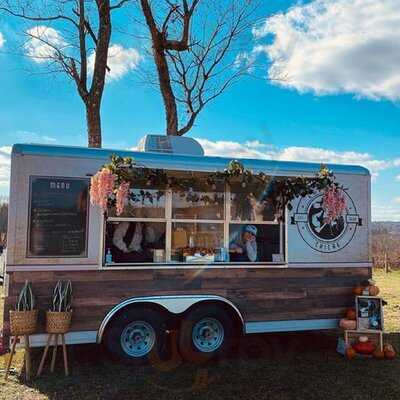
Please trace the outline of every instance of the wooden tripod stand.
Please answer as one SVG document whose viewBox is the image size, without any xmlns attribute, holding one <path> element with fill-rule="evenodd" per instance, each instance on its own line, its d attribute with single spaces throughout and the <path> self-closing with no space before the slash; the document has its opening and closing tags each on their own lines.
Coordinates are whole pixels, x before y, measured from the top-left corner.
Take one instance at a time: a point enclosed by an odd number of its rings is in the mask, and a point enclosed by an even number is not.
<svg viewBox="0 0 400 400">
<path fill-rule="evenodd" d="M 31 377 L 31 356 L 30 352 L 29 335 L 23 335 L 24 339 L 25 353 L 24 359 L 25 365 L 25 372 L 26 380 L 29 381 Z M 6 369 L 5 378 L 5 380 L 7 380 L 11 366 L 12 360 L 14 356 L 15 352 L 16 345 L 20 336 L 21 335 L 15 335 L 13 336 L 12 337 L 12 345 L 11 350 Z"/>
<path fill-rule="evenodd" d="M 59 340 L 59 336 L 61 336 L 61 340 L 63 355 L 64 367 L 65 375 L 68 376 L 69 374 L 68 364 L 67 351 L 65 343 L 65 337 L 63 333 L 59 334 L 54 334 L 50 333 L 48 336 L 47 342 L 44 350 L 36 376 L 39 377 L 42 373 L 47 354 L 50 347 L 52 338 L 54 337 L 53 350 L 50 369 L 51 372 L 54 372 L 55 363 L 56 359 L 58 344 Z"/>
</svg>

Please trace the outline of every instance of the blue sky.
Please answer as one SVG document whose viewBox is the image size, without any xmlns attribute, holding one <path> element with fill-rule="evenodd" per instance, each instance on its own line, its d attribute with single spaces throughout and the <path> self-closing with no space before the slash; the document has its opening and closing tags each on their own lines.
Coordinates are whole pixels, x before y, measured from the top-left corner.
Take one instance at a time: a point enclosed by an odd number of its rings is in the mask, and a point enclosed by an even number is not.
<svg viewBox="0 0 400 400">
<path fill-rule="evenodd" d="M 371 0 L 319 0 L 304 2 L 278 1 L 259 10 L 262 19 L 255 27 L 246 49 L 247 56 L 258 60 L 264 78 L 282 71 L 288 79 L 280 83 L 263 79 L 245 78 L 209 106 L 200 117 L 190 136 L 200 139 L 208 154 L 361 164 L 367 166 L 373 174 L 373 219 L 378 220 L 400 220 L 400 12 L 396 6 L 397 0 L 383 0 L 377 3 Z M 22 28 L 19 23 L 3 16 L 0 20 L 0 89 L 0 196 L 8 194 L 9 146 L 16 142 L 35 142 L 86 146 L 87 140 L 83 107 L 72 83 L 60 76 L 42 74 L 44 65 L 16 54 L 14 45 Z M 142 136 L 148 133 L 164 133 L 164 115 L 161 100 L 157 92 L 138 81 L 135 71 L 137 64 L 149 62 L 139 42 L 116 34 L 111 43 L 121 46 L 124 57 L 116 57 L 114 69 L 119 74 L 107 83 L 103 101 L 103 147 L 133 148 Z"/>
</svg>

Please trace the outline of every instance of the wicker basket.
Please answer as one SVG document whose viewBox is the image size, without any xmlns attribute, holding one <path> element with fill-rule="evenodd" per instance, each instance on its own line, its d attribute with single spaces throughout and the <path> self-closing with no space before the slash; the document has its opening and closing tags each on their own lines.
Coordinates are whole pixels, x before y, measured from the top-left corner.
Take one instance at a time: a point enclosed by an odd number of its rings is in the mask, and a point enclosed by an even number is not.
<svg viewBox="0 0 400 400">
<path fill-rule="evenodd" d="M 47 333 L 54 334 L 62 334 L 66 333 L 69 329 L 71 322 L 72 315 L 72 311 L 66 312 L 62 312 L 46 311 L 46 329 Z"/>
<path fill-rule="evenodd" d="M 10 331 L 11 335 L 15 336 L 24 335 L 29 335 L 34 333 L 36 329 L 37 325 L 38 310 L 24 311 L 10 310 Z"/>
</svg>

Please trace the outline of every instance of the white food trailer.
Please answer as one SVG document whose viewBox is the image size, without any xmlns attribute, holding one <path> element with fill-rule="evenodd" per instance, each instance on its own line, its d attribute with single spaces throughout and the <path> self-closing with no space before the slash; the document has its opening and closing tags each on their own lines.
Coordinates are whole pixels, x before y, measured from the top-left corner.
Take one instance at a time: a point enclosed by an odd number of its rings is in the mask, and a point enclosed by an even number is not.
<svg viewBox="0 0 400 400">
<path fill-rule="evenodd" d="M 43 346 L 46 342 L 44 314 L 49 307 L 53 288 L 57 280 L 71 280 L 73 288 L 73 317 L 71 330 L 66 336 L 67 344 L 104 342 L 112 354 L 123 361 L 142 362 L 152 355 L 163 356 L 169 330 L 177 328 L 180 353 L 188 360 L 202 360 L 228 351 L 240 334 L 287 331 L 330 329 L 336 327 L 346 308 L 353 305 L 352 287 L 360 284 L 371 276 L 369 241 L 370 211 L 370 174 L 365 168 L 357 166 L 328 165 L 344 189 L 347 208 L 339 221 L 329 224 L 324 219 L 320 193 L 295 200 L 291 211 L 286 210 L 285 222 L 278 222 L 273 214 L 252 195 L 253 188 L 240 185 L 209 186 L 206 182 L 183 195 L 170 188 L 132 187 L 137 199 L 120 217 L 111 211 L 105 217 L 98 207 L 91 205 L 88 192 L 90 179 L 113 154 L 134 159 L 139 165 L 168 172 L 176 177 L 196 175 L 201 182 L 209 174 L 224 170 L 231 160 L 227 158 L 204 156 L 201 147 L 191 139 L 148 136 L 141 144 L 141 151 L 128 151 L 25 144 L 14 144 L 11 159 L 11 183 L 8 234 L 4 335 L 9 333 L 8 310 L 14 308 L 19 291 L 26 280 L 31 281 L 40 311 L 40 329 L 29 338 L 32 346 Z M 242 159 L 243 166 L 255 172 L 262 172 L 271 177 L 313 177 L 320 167 L 312 163 Z M 239 241 L 246 232 L 254 235 L 254 255 L 238 256 L 233 251 L 235 238 Z"/>
</svg>

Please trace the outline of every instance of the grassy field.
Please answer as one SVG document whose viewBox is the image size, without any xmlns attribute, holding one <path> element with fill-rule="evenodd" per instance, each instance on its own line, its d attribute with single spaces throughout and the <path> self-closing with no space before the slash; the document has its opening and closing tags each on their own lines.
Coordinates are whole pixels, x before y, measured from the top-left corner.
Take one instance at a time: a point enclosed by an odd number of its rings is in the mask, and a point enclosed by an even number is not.
<svg viewBox="0 0 400 400">
<path fill-rule="evenodd" d="M 305 334 L 249 335 L 240 346 L 237 354 L 228 359 L 204 366 L 195 366 L 182 363 L 179 359 L 145 368 L 129 368 L 111 363 L 98 346 L 76 346 L 69 349 L 72 371 L 71 377 L 63 377 L 61 362 L 57 367 L 56 373 L 52 375 L 47 373 L 30 383 L 25 383 L 21 372 L 22 352 L 18 352 L 17 362 L 9 381 L 0 380 L 0 399 L 10 399 L 14 400 L 71 399 L 147 400 L 154 399 L 267 399 L 272 400 L 307 399 L 396 400 L 400 399 L 400 358 L 390 361 L 380 361 L 369 359 L 346 360 L 335 352 L 337 334 L 333 332 L 325 333 L 314 333 Z M 382 295 L 389 303 L 385 308 L 386 339 L 400 350 L 400 272 L 393 272 L 387 275 L 379 272 L 375 276 Z M 0 358 L 0 373 L 4 374 L 6 355 Z M 35 363 L 40 355 L 36 354 Z"/>
</svg>

